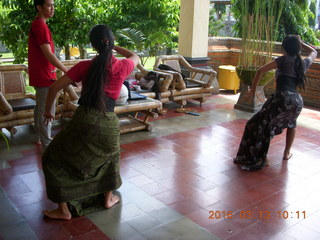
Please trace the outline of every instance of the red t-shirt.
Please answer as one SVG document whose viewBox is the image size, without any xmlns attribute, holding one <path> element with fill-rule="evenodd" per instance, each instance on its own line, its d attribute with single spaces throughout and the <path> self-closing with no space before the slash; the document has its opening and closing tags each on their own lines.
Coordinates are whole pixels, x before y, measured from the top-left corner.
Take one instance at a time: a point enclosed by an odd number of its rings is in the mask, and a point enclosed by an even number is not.
<svg viewBox="0 0 320 240">
<path fill-rule="evenodd" d="M 56 79 L 55 67 L 46 59 L 41 50 L 40 45 L 45 44 L 50 44 L 51 50 L 54 54 L 54 45 L 51 33 L 47 25 L 41 18 L 37 17 L 31 24 L 31 28 L 29 32 L 28 49 L 28 61 L 29 81 L 29 85 L 37 87 L 47 87 L 51 85 L 54 81 L 52 80 Z"/>
<path fill-rule="evenodd" d="M 120 91 L 123 83 L 126 77 L 133 71 L 134 67 L 134 62 L 129 59 L 118 59 L 112 56 L 112 69 L 110 73 L 109 79 L 104 88 L 104 90 L 109 97 L 115 100 L 119 97 Z M 86 81 L 89 68 L 93 60 L 85 60 L 80 62 L 67 71 L 66 75 L 74 82 L 80 82 Z"/>
</svg>

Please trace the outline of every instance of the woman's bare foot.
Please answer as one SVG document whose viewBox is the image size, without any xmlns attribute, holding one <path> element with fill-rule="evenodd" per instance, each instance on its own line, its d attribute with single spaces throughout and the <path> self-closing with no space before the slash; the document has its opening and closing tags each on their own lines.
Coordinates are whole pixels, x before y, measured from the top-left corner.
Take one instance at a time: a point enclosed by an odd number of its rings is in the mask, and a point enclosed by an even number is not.
<svg viewBox="0 0 320 240">
<path fill-rule="evenodd" d="M 283 158 L 283 160 L 288 160 L 294 155 L 291 153 L 284 153 Z"/>
<path fill-rule="evenodd" d="M 70 212 L 64 213 L 59 207 L 56 209 L 48 210 L 44 210 L 43 213 L 46 217 L 53 219 L 70 220 L 71 218 L 72 217 Z"/>
<path fill-rule="evenodd" d="M 69 210 L 66 202 L 60 202 L 62 203 L 58 203 L 58 208 L 50 210 L 45 210 L 44 209 L 43 214 L 49 218 L 53 219 L 70 220 L 72 216 Z"/>
<path fill-rule="evenodd" d="M 105 194 L 105 206 L 106 208 L 110 208 L 116 204 L 120 201 L 120 198 L 116 195 L 113 194 L 112 191 Z"/>
</svg>

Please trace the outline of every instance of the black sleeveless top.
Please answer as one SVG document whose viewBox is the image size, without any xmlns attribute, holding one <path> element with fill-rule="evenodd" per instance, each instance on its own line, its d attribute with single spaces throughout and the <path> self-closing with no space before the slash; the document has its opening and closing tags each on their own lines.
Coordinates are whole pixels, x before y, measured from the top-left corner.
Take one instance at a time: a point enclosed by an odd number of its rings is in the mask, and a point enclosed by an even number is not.
<svg viewBox="0 0 320 240">
<path fill-rule="evenodd" d="M 277 85 L 276 90 L 279 91 L 289 91 L 296 92 L 296 90 L 298 83 L 296 73 L 294 67 L 295 62 L 296 58 L 291 56 L 285 55 L 283 55 L 275 60 L 277 64 L 276 77 L 276 83 Z M 312 62 L 310 58 L 309 57 L 304 59 L 303 60 L 305 72 L 310 66 Z"/>
</svg>

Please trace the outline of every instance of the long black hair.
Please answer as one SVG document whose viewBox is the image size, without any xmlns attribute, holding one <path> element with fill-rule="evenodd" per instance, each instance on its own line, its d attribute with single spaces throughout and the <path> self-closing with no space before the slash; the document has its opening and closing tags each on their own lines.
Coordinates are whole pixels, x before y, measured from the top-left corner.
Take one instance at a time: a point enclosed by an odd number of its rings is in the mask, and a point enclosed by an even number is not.
<svg viewBox="0 0 320 240">
<path fill-rule="evenodd" d="M 97 50 L 98 54 L 93 60 L 90 66 L 88 73 L 87 78 L 83 83 L 81 94 L 81 98 L 78 102 L 86 106 L 95 108 L 104 111 L 106 106 L 106 95 L 104 91 L 104 88 L 109 78 L 112 65 L 111 58 L 112 60 L 112 50 L 114 47 L 114 36 L 110 28 L 105 25 L 95 25 L 91 30 L 89 35 L 90 41 L 93 47 Z"/>
<path fill-rule="evenodd" d="M 297 78 L 297 86 L 301 88 L 305 89 L 305 84 L 306 80 L 305 73 L 305 68 L 304 63 L 300 55 L 301 49 L 301 45 L 300 41 L 298 37 L 294 35 L 288 35 L 283 39 L 282 44 L 282 46 L 286 53 L 290 56 L 295 57 L 295 62 L 294 67 Z"/>
</svg>

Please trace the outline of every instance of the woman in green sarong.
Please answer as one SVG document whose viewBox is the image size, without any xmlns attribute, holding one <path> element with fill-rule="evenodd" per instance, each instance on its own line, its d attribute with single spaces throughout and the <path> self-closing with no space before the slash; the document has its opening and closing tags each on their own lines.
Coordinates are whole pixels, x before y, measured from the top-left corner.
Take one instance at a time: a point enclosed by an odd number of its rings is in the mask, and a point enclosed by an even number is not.
<svg viewBox="0 0 320 240">
<path fill-rule="evenodd" d="M 90 32 L 90 42 L 99 54 L 91 60 L 85 60 L 78 63 L 56 82 L 49 89 L 44 116 L 47 122 L 52 121 L 54 117 L 50 110 L 58 91 L 70 84 L 77 82 L 82 82 L 82 89 L 78 107 L 68 126 L 57 134 L 42 156 L 42 162 L 46 185 L 47 195 L 50 200 L 58 204 L 58 208 L 42 211 L 48 218 L 69 220 L 73 216 L 81 216 L 105 208 L 109 208 L 120 201 L 119 197 L 113 194 L 113 191 L 121 186 L 121 178 L 119 173 L 120 141 L 119 121 L 114 111 L 115 101 L 118 97 L 124 80 L 133 70 L 139 61 L 139 57 L 134 53 L 126 49 L 114 45 L 114 38 L 111 29 L 104 25 L 97 25 Z M 113 49 L 126 58 L 120 60 L 115 58 L 112 54 Z"/>
</svg>

